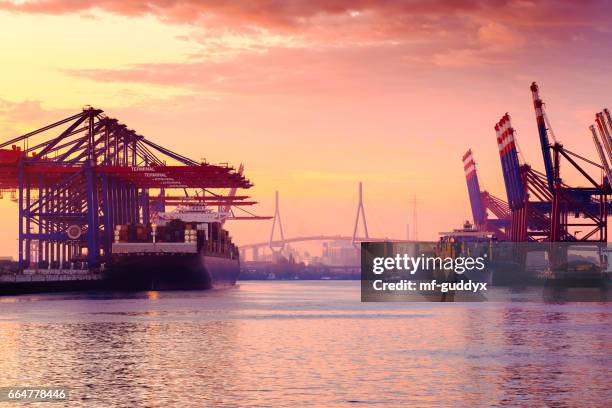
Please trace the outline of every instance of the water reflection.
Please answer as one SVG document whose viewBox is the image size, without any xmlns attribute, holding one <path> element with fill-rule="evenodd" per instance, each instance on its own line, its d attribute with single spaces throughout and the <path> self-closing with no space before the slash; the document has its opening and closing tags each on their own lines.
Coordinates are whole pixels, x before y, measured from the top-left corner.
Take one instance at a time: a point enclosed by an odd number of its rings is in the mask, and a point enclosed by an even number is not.
<svg viewBox="0 0 612 408">
<path fill-rule="evenodd" d="M 138 294 L 80 294 L 25 297 L 0 304 L 0 385 L 66 385 L 73 389 L 71 400 L 64 406 L 144 406 L 148 407 L 191 406 L 327 406 L 360 404 L 385 406 L 567 406 L 604 405 L 609 395 L 606 384 L 611 373 L 609 351 L 611 314 L 607 304 L 564 304 L 510 303 L 458 304 L 398 303 L 364 304 L 359 302 L 359 285 L 354 282 L 244 282 L 238 289 L 207 292 L 149 292 Z"/>
</svg>

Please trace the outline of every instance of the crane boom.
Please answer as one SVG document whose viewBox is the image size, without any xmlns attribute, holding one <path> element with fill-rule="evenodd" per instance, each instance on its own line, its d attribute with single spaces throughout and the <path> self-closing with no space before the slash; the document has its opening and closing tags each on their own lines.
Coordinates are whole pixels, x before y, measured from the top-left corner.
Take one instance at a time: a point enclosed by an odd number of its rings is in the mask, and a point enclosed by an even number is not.
<svg viewBox="0 0 612 408">
<path fill-rule="evenodd" d="M 601 138 L 604 142 L 604 144 L 607 148 L 608 157 L 612 162 L 612 138 L 607 124 L 604 116 L 602 112 L 598 112 L 600 113 L 596 113 L 595 121 Z"/>
<path fill-rule="evenodd" d="M 552 159 L 550 149 L 551 145 L 549 140 L 545 114 L 543 107 L 543 102 L 539 95 L 539 89 L 537 84 L 533 82 L 530 88 L 532 92 L 533 101 L 537 124 L 540 141 L 543 157 L 547 182 L 550 192 L 554 191 L 554 175 Z"/>
<path fill-rule="evenodd" d="M 486 213 L 483 205 L 480 187 L 476 169 L 475 163 L 471 149 L 470 149 L 463 155 L 463 160 L 464 168 L 470 201 L 474 224 L 478 226 L 483 225 L 486 220 Z"/>
<path fill-rule="evenodd" d="M 510 115 L 507 112 L 494 127 L 496 135 L 504 180 L 509 205 L 511 209 L 518 208 L 523 205 L 525 197 L 525 186 L 520 174 L 520 166 L 513 127 L 512 127 Z"/>
<path fill-rule="evenodd" d="M 607 178 L 608 179 L 608 183 L 612 182 L 612 173 L 602 147 L 601 143 L 599 142 L 595 128 L 592 124 L 589 128 L 591 131 L 594 143 L 599 156 Z"/>
</svg>

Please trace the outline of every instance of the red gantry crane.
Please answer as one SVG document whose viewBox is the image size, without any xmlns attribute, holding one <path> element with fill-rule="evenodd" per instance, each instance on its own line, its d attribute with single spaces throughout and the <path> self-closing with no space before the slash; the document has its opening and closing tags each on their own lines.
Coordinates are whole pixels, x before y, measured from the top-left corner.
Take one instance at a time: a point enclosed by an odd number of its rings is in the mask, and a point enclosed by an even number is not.
<svg viewBox="0 0 612 408">
<path fill-rule="evenodd" d="M 102 110 L 88 107 L 81 112 L 0 144 L 0 190 L 16 191 L 19 213 L 19 227 L 18 242 L 20 268 L 26 268 L 36 261 L 39 267 L 53 266 L 60 267 L 70 260 L 85 258 L 89 268 L 95 268 L 109 259 L 115 226 L 121 224 L 139 223 L 148 224 L 156 214 L 165 211 L 166 207 L 189 206 L 233 208 L 256 204 L 248 196 L 235 194 L 240 189 L 249 189 L 253 185 L 242 173 L 229 166 L 198 162 L 158 145 L 116 120 L 105 116 Z M 243 209 L 247 215 L 235 219 L 259 219 L 268 217 L 258 217 Z M 33 246 L 37 248 L 36 260 L 32 258 Z M 221 192 L 228 188 L 232 194 L 225 195 Z"/>
</svg>

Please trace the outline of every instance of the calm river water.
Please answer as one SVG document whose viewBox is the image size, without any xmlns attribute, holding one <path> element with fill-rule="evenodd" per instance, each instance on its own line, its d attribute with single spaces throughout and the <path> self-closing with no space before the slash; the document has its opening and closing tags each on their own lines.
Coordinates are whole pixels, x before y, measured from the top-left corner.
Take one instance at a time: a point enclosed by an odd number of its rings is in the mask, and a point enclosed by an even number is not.
<svg viewBox="0 0 612 408">
<path fill-rule="evenodd" d="M 93 407 L 318 406 L 461 406 L 553 406 L 557 407 L 604 406 L 610 404 L 612 313 L 609 303 L 546 304 L 538 303 L 360 303 L 359 282 L 244 282 L 232 289 L 203 292 L 149 292 L 134 294 L 51 294 L 0 298 L 0 386 L 62 386 L 70 389 L 70 401 L 45 406 Z M 9 407 L 23 406 L 6 402 Z"/>
</svg>

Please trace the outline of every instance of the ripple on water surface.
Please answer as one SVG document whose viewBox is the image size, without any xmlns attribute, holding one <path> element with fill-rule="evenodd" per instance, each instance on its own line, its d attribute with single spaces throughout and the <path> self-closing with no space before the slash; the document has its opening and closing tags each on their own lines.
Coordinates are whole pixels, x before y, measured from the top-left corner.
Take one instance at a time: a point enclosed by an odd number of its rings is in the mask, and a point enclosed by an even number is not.
<svg viewBox="0 0 612 408">
<path fill-rule="evenodd" d="M 293 406 L 495 406 L 604 406 L 609 400 L 608 383 L 612 361 L 609 356 L 612 316 L 608 304 L 471 303 L 449 304 L 417 303 L 360 303 L 358 282 L 246 282 L 233 289 L 203 292 L 170 292 L 62 294 L 11 297 L 0 299 L 0 386 L 62 385 L 72 389 L 71 399 L 65 406 L 105 407 L 110 406 Z"/>
</svg>

